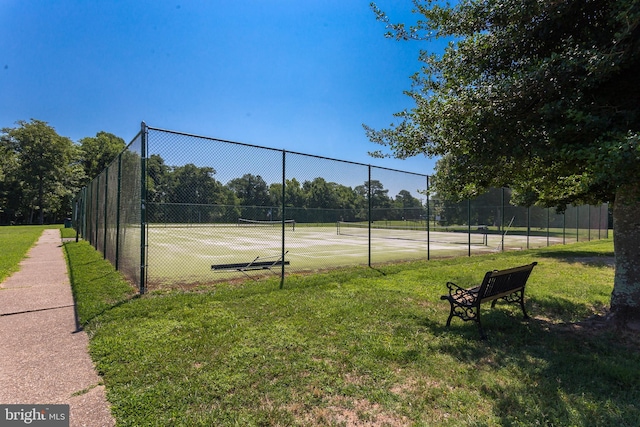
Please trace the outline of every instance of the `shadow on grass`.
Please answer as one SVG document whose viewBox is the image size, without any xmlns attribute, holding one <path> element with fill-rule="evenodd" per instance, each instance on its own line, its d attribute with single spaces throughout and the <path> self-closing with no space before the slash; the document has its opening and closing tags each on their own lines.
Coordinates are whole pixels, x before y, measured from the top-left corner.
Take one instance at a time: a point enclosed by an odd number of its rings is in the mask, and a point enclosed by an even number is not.
<svg viewBox="0 0 640 427">
<path fill-rule="evenodd" d="M 635 426 L 640 416 L 640 351 L 637 340 L 626 339 L 611 328 L 561 322 L 539 318 L 524 320 L 514 311 L 496 308 L 482 313 L 483 326 L 490 338 L 484 342 L 480 340 L 475 322 L 454 321 L 449 329 L 445 325 L 446 317 L 438 320 L 420 319 L 417 324 L 428 329 L 435 338 L 429 345 L 430 350 L 449 355 L 464 368 L 452 370 L 458 375 L 473 372 L 468 378 L 456 379 L 486 397 L 491 403 L 494 416 L 500 419 L 499 425 Z M 574 304 L 558 299 L 534 302 L 548 315 L 557 310 L 579 310 L 580 307 L 566 307 Z"/>
<path fill-rule="evenodd" d="M 138 297 L 133 287 L 125 281 L 121 274 L 117 271 L 87 244 L 82 243 L 65 243 L 64 246 L 67 257 L 67 265 L 74 303 L 74 308 L 76 332 L 80 331 L 94 319 L 108 311 L 127 303 Z"/>
<path fill-rule="evenodd" d="M 547 295 L 543 297 L 530 298 L 527 302 L 527 307 L 534 315 L 532 316 L 536 318 L 535 313 L 541 313 L 543 317 L 556 319 L 556 322 L 571 322 L 580 319 L 584 319 L 597 313 L 602 313 L 606 310 L 604 306 L 596 306 L 585 303 L 577 303 L 564 298 Z"/>
<path fill-rule="evenodd" d="M 599 251 L 577 250 L 544 250 L 536 254 L 537 257 L 544 258 L 550 258 L 569 263 L 579 263 L 587 265 L 602 266 L 615 266 L 615 255 L 613 251 Z"/>
</svg>

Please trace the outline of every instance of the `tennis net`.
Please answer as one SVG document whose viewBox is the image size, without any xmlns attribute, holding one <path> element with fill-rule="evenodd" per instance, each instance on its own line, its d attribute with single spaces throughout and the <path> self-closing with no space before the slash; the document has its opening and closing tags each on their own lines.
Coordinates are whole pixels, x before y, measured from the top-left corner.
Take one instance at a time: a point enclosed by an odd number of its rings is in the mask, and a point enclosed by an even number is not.
<svg viewBox="0 0 640 427">
<path fill-rule="evenodd" d="M 291 227 L 294 231 L 296 222 L 292 219 L 284 220 L 254 220 L 242 218 L 238 218 L 237 225 L 244 227 L 281 227 L 284 221 L 285 227 Z"/>
<path fill-rule="evenodd" d="M 486 245 L 486 234 L 482 229 L 469 231 L 468 228 L 449 229 L 449 230 L 438 229 L 438 231 L 428 229 L 428 225 L 424 221 L 380 222 L 372 222 L 369 224 L 366 222 L 357 222 L 337 221 L 336 226 L 338 235 L 357 237 L 368 237 L 370 232 L 372 238 L 396 239 L 403 240 L 426 241 L 449 244 L 461 244 Z"/>
</svg>

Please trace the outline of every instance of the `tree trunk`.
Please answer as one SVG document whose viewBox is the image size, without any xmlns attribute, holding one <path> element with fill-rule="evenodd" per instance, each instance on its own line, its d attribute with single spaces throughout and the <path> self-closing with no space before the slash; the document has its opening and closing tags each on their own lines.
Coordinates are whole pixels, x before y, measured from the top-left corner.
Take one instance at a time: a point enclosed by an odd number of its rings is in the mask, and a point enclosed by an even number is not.
<svg viewBox="0 0 640 427">
<path fill-rule="evenodd" d="M 613 209 L 615 257 L 615 272 L 614 287 L 611 298 L 611 313 L 618 326 L 624 327 L 631 321 L 640 319 L 640 184 L 632 184 L 621 187 L 617 190 Z"/>
</svg>

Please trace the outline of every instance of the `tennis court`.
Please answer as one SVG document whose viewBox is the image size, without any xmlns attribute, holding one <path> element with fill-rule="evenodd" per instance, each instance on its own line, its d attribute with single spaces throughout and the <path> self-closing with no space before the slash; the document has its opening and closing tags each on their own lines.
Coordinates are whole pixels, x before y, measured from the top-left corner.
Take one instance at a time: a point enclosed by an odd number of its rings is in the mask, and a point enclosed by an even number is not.
<svg viewBox="0 0 640 427">
<path fill-rule="evenodd" d="M 315 225 L 298 224 L 284 227 L 284 241 L 285 259 L 290 263 L 285 270 L 290 273 L 313 271 L 347 266 L 368 265 L 370 256 L 372 265 L 393 262 L 452 256 L 461 256 L 501 250 L 503 237 L 505 248 L 509 250 L 546 246 L 548 242 L 548 237 L 527 236 L 455 232 L 399 229 L 399 227 L 383 228 L 339 227 L 335 224 Z M 277 261 L 282 255 L 283 228 L 278 226 L 238 226 L 238 224 L 196 225 L 191 226 L 166 224 L 148 227 L 148 283 L 150 287 L 173 283 L 189 284 L 208 283 L 234 278 L 252 277 L 257 278 L 282 272 L 278 265 L 271 270 L 241 272 L 232 270 L 212 271 L 211 265 L 250 263 L 256 259 Z M 560 238 L 551 238 L 550 244 L 562 243 Z M 371 248 L 369 251 L 369 231 L 371 235 Z"/>
<path fill-rule="evenodd" d="M 149 288 L 165 285 L 210 283 L 222 280 L 283 273 L 282 267 L 250 272 L 234 271 L 228 264 L 282 262 L 287 273 L 316 271 L 354 265 L 375 266 L 383 263 L 471 255 L 502 250 L 516 250 L 607 236 L 608 206 L 571 206 L 561 213 L 552 208 L 516 206 L 511 203 L 511 189 L 491 189 L 478 197 L 461 201 L 447 200 L 434 193 L 427 175 L 241 143 L 153 128 L 142 124 L 140 131 L 123 152 L 74 198 L 74 227 L 143 293 Z M 273 224 L 251 224 L 251 221 L 268 222 Z M 226 266 L 212 271 L 211 265 Z"/>
</svg>

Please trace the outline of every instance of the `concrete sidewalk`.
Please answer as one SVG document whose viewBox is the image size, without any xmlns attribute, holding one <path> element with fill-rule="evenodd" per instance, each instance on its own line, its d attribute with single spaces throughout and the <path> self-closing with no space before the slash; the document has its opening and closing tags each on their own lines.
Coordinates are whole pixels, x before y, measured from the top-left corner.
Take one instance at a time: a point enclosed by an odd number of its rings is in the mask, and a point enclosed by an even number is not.
<svg viewBox="0 0 640 427">
<path fill-rule="evenodd" d="M 106 427 L 115 425 L 100 378 L 96 373 L 88 352 L 88 337 L 78 326 L 59 230 L 45 230 L 36 244 L 20 264 L 20 270 L 0 284 L 0 404 L 70 404 L 70 426 Z"/>
</svg>

